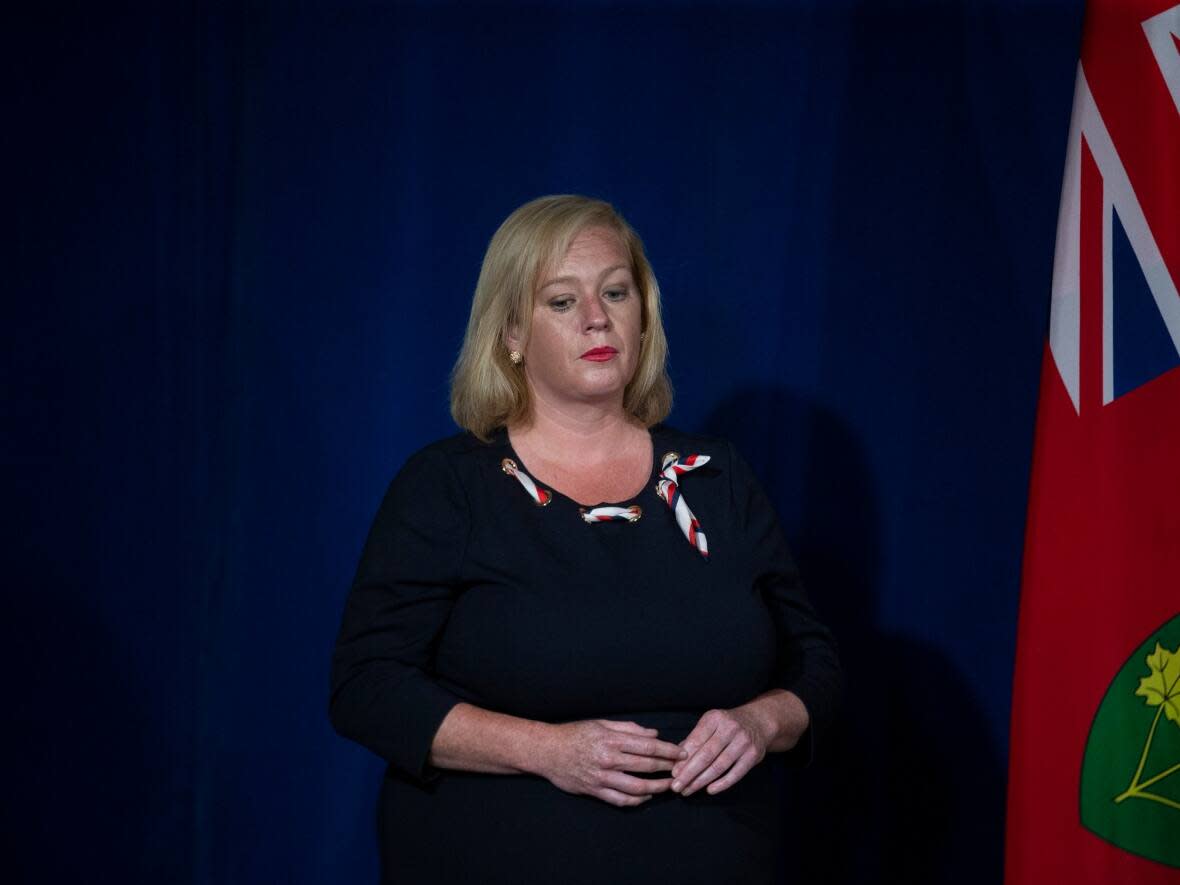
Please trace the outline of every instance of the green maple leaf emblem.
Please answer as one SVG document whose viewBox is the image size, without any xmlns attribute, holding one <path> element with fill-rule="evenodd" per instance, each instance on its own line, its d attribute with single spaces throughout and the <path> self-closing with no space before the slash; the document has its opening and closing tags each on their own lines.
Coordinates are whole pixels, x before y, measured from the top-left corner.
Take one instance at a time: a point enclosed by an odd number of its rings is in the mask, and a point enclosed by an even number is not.
<svg viewBox="0 0 1180 885">
<path fill-rule="evenodd" d="M 1082 825 L 1126 851 L 1169 865 L 1180 867 L 1180 614 L 1155 631 L 1132 655 L 1114 678 L 1095 716 L 1083 759 L 1080 795 Z"/>
<path fill-rule="evenodd" d="M 1150 675 L 1141 679 L 1139 687 L 1135 693 L 1146 698 L 1148 706 L 1161 707 L 1167 718 L 1180 726 L 1180 646 L 1173 652 L 1166 651 L 1157 641 L 1154 653 L 1148 656 L 1146 661 L 1150 671 Z"/>
</svg>

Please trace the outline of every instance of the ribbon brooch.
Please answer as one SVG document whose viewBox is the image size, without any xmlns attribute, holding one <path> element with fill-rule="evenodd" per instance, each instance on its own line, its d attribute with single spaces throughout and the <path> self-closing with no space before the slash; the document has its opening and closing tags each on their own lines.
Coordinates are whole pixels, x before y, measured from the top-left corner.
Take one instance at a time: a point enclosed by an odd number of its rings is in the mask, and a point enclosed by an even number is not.
<svg viewBox="0 0 1180 885">
<path fill-rule="evenodd" d="M 668 452 L 661 459 L 660 477 L 655 485 L 656 494 L 671 508 L 677 524 L 690 544 L 707 560 L 709 555 L 707 540 L 698 520 L 686 503 L 680 489 L 680 477 L 710 462 L 710 456 L 694 454 L 681 458 L 676 452 Z M 580 508 L 581 518 L 588 524 L 616 521 L 636 522 L 642 515 L 642 509 L 637 505 L 626 506 L 608 505 L 591 508 Z M 510 458 L 503 458 L 501 468 L 504 473 L 515 478 L 538 506 L 546 506 L 552 499 L 554 493 L 541 487 Z"/>
<path fill-rule="evenodd" d="M 711 456 L 694 454 L 681 458 L 675 451 L 663 455 L 661 477 L 656 484 L 656 492 L 673 512 L 677 523 L 688 541 L 692 545 L 707 559 L 709 554 L 706 536 L 701 529 L 699 521 L 689 508 L 679 488 L 679 479 L 682 475 L 698 468 L 709 462 Z"/>
</svg>

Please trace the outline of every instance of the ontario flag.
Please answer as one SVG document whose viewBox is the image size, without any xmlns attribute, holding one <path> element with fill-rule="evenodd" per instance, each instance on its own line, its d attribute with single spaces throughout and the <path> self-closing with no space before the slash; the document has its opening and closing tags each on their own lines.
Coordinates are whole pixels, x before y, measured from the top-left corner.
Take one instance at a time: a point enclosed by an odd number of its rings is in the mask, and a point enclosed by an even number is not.
<svg viewBox="0 0 1180 885">
<path fill-rule="evenodd" d="M 1005 875 L 1008 885 L 1059 883 L 1180 883 L 1180 293 L 1180 6 L 1173 0 L 1093 0 L 1087 5 L 1065 165 L 1052 284 L 1050 327 L 1042 367 L 1025 547 L 1013 698 Z"/>
</svg>

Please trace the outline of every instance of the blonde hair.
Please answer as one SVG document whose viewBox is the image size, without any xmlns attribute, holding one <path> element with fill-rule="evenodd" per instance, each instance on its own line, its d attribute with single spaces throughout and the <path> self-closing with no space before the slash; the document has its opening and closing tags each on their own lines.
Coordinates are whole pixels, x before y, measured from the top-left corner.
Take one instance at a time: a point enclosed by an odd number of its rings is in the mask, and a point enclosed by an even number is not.
<svg viewBox="0 0 1180 885">
<path fill-rule="evenodd" d="M 556 265 L 579 232 L 592 226 L 610 229 L 618 235 L 630 257 L 632 273 L 641 296 L 643 339 L 635 372 L 624 392 L 624 410 L 649 427 L 665 419 L 671 410 L 672 390 L 666 369 L 667 341 L 661 321 L 659 287 L 638 235 L 609 203 L 577 195 L 557 195 L 538 198 L 519 207 L 501 224 L 489 243 L 477 282 L 464 341 L 451 376 L 451 413 L 456 423 L 486 441 L 496 428 L 527 421 L 531 415 L 530 394 L 523 371 L 509 360 L 506 337 L 510 328 L 518 328 L 527 340 L 539 274 Z"/>
</svg>

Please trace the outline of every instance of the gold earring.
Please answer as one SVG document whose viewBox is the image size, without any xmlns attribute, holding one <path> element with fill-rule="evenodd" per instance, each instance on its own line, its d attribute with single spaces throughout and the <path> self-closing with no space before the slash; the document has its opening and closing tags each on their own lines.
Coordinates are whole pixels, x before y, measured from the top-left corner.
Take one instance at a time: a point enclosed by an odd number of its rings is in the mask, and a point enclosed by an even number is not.
<svg viewBox="0 0 1180 885">
<path fill-rule="evenodd" d="M 523 359 L 522 354 L 516 350 L 511 350 L 508 355 L 511 362 L 515 365 L 520 365 Z"/>
<path fill-rule="evenodd" d="M 640 341 L 643 342 L 646 338 L 646 333 L 645 331 L 640 333 Z"/>
</svg>

